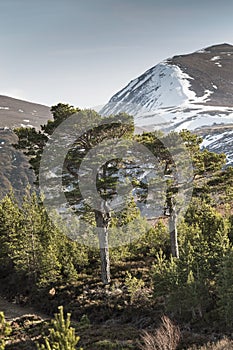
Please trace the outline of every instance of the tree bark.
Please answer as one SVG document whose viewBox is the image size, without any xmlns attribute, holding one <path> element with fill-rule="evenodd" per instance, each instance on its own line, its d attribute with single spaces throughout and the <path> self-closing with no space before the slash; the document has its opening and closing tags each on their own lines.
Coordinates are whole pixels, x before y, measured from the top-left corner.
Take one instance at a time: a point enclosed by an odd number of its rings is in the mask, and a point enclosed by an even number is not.
<svg viewBox="0 0 233 350">
<path fill-rule="evenodd" d="M 110 263 L 109 256 L 108 235 L 109 213 L 106 213 L 106 214 L 99 211 L 95 211 L 95 214 L 96 226 L 100 228 L 101 229 L 98 234 L 99 244 L 100 249 L 101 269 L 101 275 L 103 284 L 105 285 L 109 284 L 111 279 L 110 276 Z"/>
<path fill-rule="evenodd" d="M 179 254 L 178 237 L 177 231 L 176 214 L 174 209 L 173 209 L 170 215 L 169 220 L 169 228 L 170 236 L 171 248 L 171 252 L 173 257 L 179 258 Z"/>
</svg>

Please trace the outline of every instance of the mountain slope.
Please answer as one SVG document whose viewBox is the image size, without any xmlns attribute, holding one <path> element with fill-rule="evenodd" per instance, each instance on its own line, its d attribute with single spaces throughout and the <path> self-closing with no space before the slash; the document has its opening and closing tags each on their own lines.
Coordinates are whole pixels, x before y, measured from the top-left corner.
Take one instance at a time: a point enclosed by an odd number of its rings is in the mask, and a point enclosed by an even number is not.
<svg viewBox="0 0 233 350">
<path fill-rule="evenodd" d="M 23 126 L 32 126 L 38 128 L 43 124 L 45 124 L 47 120 L 51 118 L 50 107 L 46 106 L 40 104 L 34 103 L 12 98 L 13 97 L 4 96 L 0 95 L 0 128 L 4 127 L 11 128 Z"/>
<path fill-rule="evenodd" d="M 113 96 L 108 103 L 100 112 L 104 115 L 114 114 L 123 111 L 134 115 L 135 119 L 135 123 L 139 130 L 148 130 L 161 129 L 165 131 L 187 129 L 197 131 L 204 137 L 203 147 L 207 147 L 211 150 L 220 152 L 225 151 L 228 156 L 228 163 L 233 163 L 233 158 L 231 148 L 231 144 L 233 137 L 231 131 L 233 127 L 233 46 L 228 44 L 220 44 L 203 49 L 187 55 L 175 56 L 164 61 L 153 67 L 137 78 L 133 80 L 124 88 Z M 218 147 L 216 147 L 214 135 L 218 135 Z M 222 133 L 222 125 L 227 126 L 228 130 Z M 211 128 L 211 134 L 206 134 L 206 127 Z"/>
<path fill-rule="evenodd" d="M 23 127 L 33 127 L 38 128 L 47 122 L 47 120 L 52 118 L 49 107 L 34 103 L 24 101 L 5 96 L 0 96 L 0 199 L 7 193 L 11 187 L 13 188 L 17 198 L 22 198 L 22 196 L 28 183 L 32 184 L 34 180 L 34 175 L 30 167 L 26 156 L 20 151 L 15 149 L 12 145 L 17 142 L 17 137 L 12 130 L 13 128 L 22 126 Z"/>
</svg>

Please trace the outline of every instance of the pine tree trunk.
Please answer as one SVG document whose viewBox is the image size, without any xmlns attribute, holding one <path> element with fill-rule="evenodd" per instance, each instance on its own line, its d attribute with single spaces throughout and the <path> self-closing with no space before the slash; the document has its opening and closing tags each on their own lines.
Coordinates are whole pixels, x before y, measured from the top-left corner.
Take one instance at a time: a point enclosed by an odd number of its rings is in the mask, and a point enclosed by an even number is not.
<svg viewBox="0 0 233 350">
<path fill-rule="evenodd" d="M 109 257 L 108 236 L 108 225 L 109 221 L 106 217 L 107 214 L 103 214 L 103 213 L 99 211 L 95 211 L 96 226 L 100 228 L 101 228 L 101 232 L 98 233 L 100 251 L 101 265 L 101 275 L 103 284 L 106 285 L 110 283 L 110 262 Z"/>
<path fill-rule="evenodd" d="M 173 257 L 179 258 L 179 249 L 178 242 L 177 227 L 176 218 L 176 214 L 174 210 L 172 210 L 169 220 L 169 228 L 170 236 L 171 248 L 171 252 Z"/>
</svg>

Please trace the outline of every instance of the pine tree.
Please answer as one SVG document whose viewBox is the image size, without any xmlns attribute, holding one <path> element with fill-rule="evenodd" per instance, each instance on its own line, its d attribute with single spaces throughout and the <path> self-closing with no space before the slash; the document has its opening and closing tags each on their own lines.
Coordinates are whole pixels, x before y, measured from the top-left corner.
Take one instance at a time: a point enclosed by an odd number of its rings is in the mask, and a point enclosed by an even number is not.
<svg viewBox="0 0 233 350">
<path fill-rule="evenodd" d="M 37 344 L 37 349 L 40 350 L 76 350 L 76 346 L 80 339 L 80 337 L 75 335 L 75 329 L 70 326 L 71 321 L 70 320 L 71 314 L 69 313 L 67 314 L 67 318 L 65 319 L 63 310 L 63 306 L 58 307 L 59 313 L 55 314 L 55 318 L 52 322 L 52 328 L 49 329 L 49 336 L 44 338 L 46 344 Z M 79 350 L 83 350 L 81 347 Z"/>
<path fill-rule="evenodd" d="M 202 141 L 201 137 L 194 134 L 187 130 L 183 130 L 179 134 L 172 132 L 166 135 L 157 131 L 135 136 L 136 141 L 146 146 L 155 156 L 163 168 L 165 177 L 167 178 L 166 185 L 167 190 L 163 205 L 163 214 L 169 218 L 169 225 L 171 249 L 171 254 L 175 257 L 179 257 L 178 233 L 177 229 L 179 212 L 182 212 L 183 202 L 182 197 L 179 193 L 185 194 L 190 192 L 192 185 L 197 186 L 193 182 L 196 177 L 203 178 L 221 169 L 225 162 L 225 155 L 212 153 L 207 150 L 200 150 L 200 145 Z M 198 194 L 198 188 L 195 189 L 195 193 Z M 183 182 L 178 179 L 183 177 Z M 190 168 L 192 163 L 193 170 Z"/>
<path fill-rule="evenodd" d="M 160 216 L 167 216 L 169 220 L 170 244 L 172 256 L 177 258 L 179 257 L 178 234 L 177 230 L 178 214 L 181 210 L 184 204 L 182 199 L 185 197 L 184 193 L 189 193 L 191 188 L 190 184 L 192 183 L 192 172 L 191 165 L 186 147 L 178 133 L 172 132 L 166 135 L 156 131 L 151 133 L 143 133 L 142 135 L 136 136 L 136 141 L 147 147 L 154 155 L 158 161 L 162 170 L 162 174 L 158 174 L 164 178 L 164 182 L 166 186 L 166 192 L 164 198 L 159 198 L 160 206 L 162 209 Z"/>
<path fill-rule="evenodd" d="M 219 270 L 216 281 L 217 288 L 218 306 L 218 311 L 221 319 L 224 324 L 227 328 L 231 329 L 233 325 L 233 248 L 231 248 L 224 257 L 219 265 Z"/>
<path fill-rule="evenodd" d="M 41 156 L 46 143 L 49 140 L 50 136 L 59 124 L 70 116 L 75 113 L 75 117 L 77 120 L 77 131 L 83 130 L 83 134 L 76 140 L 67 154 L 63 168 L 63 183 L 64 187 L 71 187 L 74 189 L 66 192 L 66 198 L 70 205 L 77 208 L 79 204 L 79 210 L 76 209 L 76 213 L 79 218 L 83 217 L 87 211 L 94 216 L 95 224 L 98 235 L 100 249 L 102 278 L 104 284 L 110 283 L 110 267 L 109 256 L 108 231 L 111 220 L 109 211 L 107 208 L 107 201 L 116 194 L 117 177 L 112 176 L 118 172 L 117 165 L 121 159 L 113 159 L 104 164 L 98 172 L 96 185 L 98 194 L 102 197 L 105 203 L 101 209 L 91 209 L 91 207 L 85 204 L 79 188 L 77 179 L 78 175 L 77 173 L 83 158 L 88 156 L 88 152 L 98 145 L 110 139 L 128 138 L 133 132 L 133 125 L 132 118 L 121 112 L 117 117 L 111 116 L 104 121 L 102 117 L 92 110 L 81 111 L 68 105 L 59 104 L 51 109 L 54 119 L 42 127 L 42 131 L 16 129 L 16 132 L 19 138 L 19 142 L 16 147 L 22 149 L 29 158 L 36 175 L 38 175 Z M 102 159 L 107 152 L 105 147 L 103 154 L 98 153 L 98 162 Z M 89 164 L 91 168 L 95 165 L 95 157 L 92 157 Z M 87 125 L 91 125 L 91 129 L 87 130 Z M 82 231 L 85 232 L 85 226 Z M 111 154 L 111 149 L 108 153 Z M 62 135 L 67 137 L 69 135 Z"/>
<path fill-rule="evenodd" d="M 62 231 L 62 226 L 56 227 L 50 219 L 38 196 L 34 193 L 28 192 L 20 206 L 16 202 L 12 194 L 5 197 L 0 204 L 0 263 L 1 261 L 0 270 L 1 276 L 10 278 L 12 282 L 16 287 L 18 279 L 27 281 L 28 286 L 36 286 L 43 287 L 54 283 L 60 280 L 69 281 L 73 281 L 78 278 L 76 267 L 85 266 L 88 260 L 87 249 L 82 248 L 77 242 L 73 242 Z"/>
<path fill-rule="evenodd" d="M 9 276 L 13 273 L 15 268 L 14 263 L 12 259 L 12 253 L 14 249 L 16 249 L 18 243 L 17 241 L 18 233 L 20 228 L 21 214 L 19 207 L 16 202 L 15 197 L 11 191 L 0 203 L 0 272 L 3 277 Z"/>
<path fill-rule="evenodd" d="M 168 296 L 176 290 L 176 289 L 179 284 L 179 275 L 178 270 L 177 259 L 171 256 L 168 260 L 161 249 L 160 251 L 156 256 L 156 261 L 154 265 L 153 266 L 153 275 L 154 289 L 154 293 L 155 297 Z"/>
</svg>

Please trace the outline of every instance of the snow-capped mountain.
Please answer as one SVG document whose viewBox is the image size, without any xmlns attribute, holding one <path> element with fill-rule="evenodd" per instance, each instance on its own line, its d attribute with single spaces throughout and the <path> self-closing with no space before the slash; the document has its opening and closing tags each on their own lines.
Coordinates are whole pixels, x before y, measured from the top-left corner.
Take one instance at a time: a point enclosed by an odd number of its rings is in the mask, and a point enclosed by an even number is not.
<svg viewBox="0 0 233 350">
<path fill-rule="evenodd" d="M 197 131 L 204 137 L 203 146 L 216 152 L 226 152 L 228 159 L 228 163 L 233 163 L 233 156 L 231 146 L 233 142 L 233 46 L 228 44 L 221 44 L 212 46 L 187 55 L 182 55 L 167 59 L 146 71 L 144 74 L 133 80 L 124 88 L 113 96 L 100 112 L 104 115 L 115 114 L 121 111 L 124 111 L 134 116 L 137 130 L 148 130 L 161 129 L 165 131 L 188 129 L 193 131 Z"/>
</svg>

